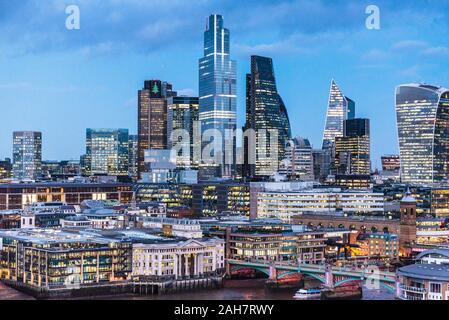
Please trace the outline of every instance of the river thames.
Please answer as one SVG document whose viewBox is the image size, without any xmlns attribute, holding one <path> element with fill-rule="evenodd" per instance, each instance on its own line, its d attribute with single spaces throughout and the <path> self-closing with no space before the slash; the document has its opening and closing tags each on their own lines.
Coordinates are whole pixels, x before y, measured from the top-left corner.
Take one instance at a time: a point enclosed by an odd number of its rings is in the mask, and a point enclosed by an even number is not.
<svg viewBox="0 0 449 320">
<path fill-rule="evenodd" d="M 201 290 L 156 296 L 146 296 L 126 295 L 106 297 L 89 297 L 84 299 L 93 300 L 218 300 L 244 300 L 248 301 L 253 300 L 292 300 L 297 289 L 270 290 L 266 289 L 262 283 L 254 283 L 254 286 L 249 287 L 234 287 L 239 284 L 237 281 L 232 281 L 232 287 L 226 287 L 214 290 Z M 34 298 L 7 287 L 0 283 L 0 295 L 3 300 L 28 300 Z M 394 300 L 394 294 L 384 290 L 369 290 L 364 288 L 364 293 L 363 300 Z"/>
</svg>

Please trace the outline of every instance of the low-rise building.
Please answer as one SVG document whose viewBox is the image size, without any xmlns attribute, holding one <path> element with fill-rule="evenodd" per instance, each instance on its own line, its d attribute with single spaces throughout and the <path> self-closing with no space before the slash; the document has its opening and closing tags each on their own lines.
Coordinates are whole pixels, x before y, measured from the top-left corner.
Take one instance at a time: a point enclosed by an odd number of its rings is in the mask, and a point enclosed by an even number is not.
<svg viewBox="0 0 449 320">
<path fill-rule="evenodd" d="M 7 280 L 37 288 L 45 288 L 49 289 L 65 287 L 69 288 L 77 286 L 114 282 L 129 279 L 132 271 L 132 243 L 105 237 L 94 233 L 83 233 L 49 229 L 28 229 L 26 230 L 16 230 L 0 231 L 0 269 L 1 277 Z"/>
<path fill-rule="evenodd" d="M 398 270 L 397 298 L 404 300 L 449 300 L 449 249 L 435 249 L 423 252 L 417 256 L 417 260 L 415 264 L 403 267 Z"/>
<path fill-rule="evenodd" d="M 181 237 L 189 239 L 196 238 L 203 238 L 203 233 L 199 221 L 195 220 L 184 219 L 164 218 L 139 217 L 137 224 L 140 228 L 154 229 L 160 229 L 167 236 Z"/>
<path fill-rule="evenodd" d="M 257 193 L 257 218 L 277 218 L 286 223 L 291 223 L 292 217 L 306 213 L 329 213 L 336 212 L 345 213 L 351 215 L 383 215 L 384 211 L 384 201 L 383 194 L 367 192 L 346 192 L 339 189 L 313 189 L 293 192 L 285 191 L 261 191 Z"/>
<path fill-rule="evenodd" d="M 201 221 L 205 234 L 211 236 L 217 236 L 226 240 L 226 251 L 228 259 L 245 260 L 284 261 L 301 261 L 301 263 L 319 264 L 323 262 L 325 257 L 326 241 L 324 232 L 310 232 L 306 230 L 297 230 L 291 225 L 285 224 L 278 220 L 272 219 L 244 220 L 235 218 L 220 220 L 207 220 Z"/>
<path fill-rule="evenodd" d="M 357 242 L 360 248 L 360 255 L 365 256 L 371 258 L 384 258 L 388 259 L 393 260 L 397 259 L 399 255 L 399 243 L 398 236 L 393 234 L 383 233 L 369 233 L 359 235 Z"/>
<path fill-rule="evenodd" d="M 209 239 L 174 240 L 162 242 L 155 240 L 144 241 L 133 245 L 133 277 L 164 276 L 168 276 L 176 279 L 201 277 L 213 274 L 223 274 L 225 267 L 225 246 L 223 240 L 216 238 Z"/>
<path fill-rule="evenodd" d="M 18 183 L 0 184 L 0 210 L 24 209 L 30 204 L 38 202 L 63 202 L 69 205 L 79 205 L 85 200 L 117 200 L 118 202 L 126 204 L 130 202 L 133 196 L 132 185 L 123 183 L 100 183 L 50 182 L 48 183 Z"/>
</svg>

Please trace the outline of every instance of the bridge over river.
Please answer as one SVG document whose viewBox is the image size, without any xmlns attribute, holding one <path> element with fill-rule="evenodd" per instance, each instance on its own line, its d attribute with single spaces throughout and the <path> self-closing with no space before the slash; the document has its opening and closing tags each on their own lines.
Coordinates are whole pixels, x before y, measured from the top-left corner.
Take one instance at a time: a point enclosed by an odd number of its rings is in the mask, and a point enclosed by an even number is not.
<svg viewBox="0 0 449 320">
<path fill-rule="evenodd" d="M 391 272 L 380 271 L 376 266 L 370 266 L 362 268 L 331 267 L 327 265 L 300 264 L 293 262 L 272 262 L 252 260 L 250 261 L 234 260 L 230 259 L 228 263 L 231 272 L 243 269 L 253 269 L 263 273 L 268 276 L 270 280 L 276 281 L 297 274 L 310 276 L 329 286 L 337 287 L 353 281 L 363 281 L 368 288 L 376 289 L 385 288 L 392 292 L 396 291 L 396 286 L 397 278 L 395 273 Z"/>
</svg>

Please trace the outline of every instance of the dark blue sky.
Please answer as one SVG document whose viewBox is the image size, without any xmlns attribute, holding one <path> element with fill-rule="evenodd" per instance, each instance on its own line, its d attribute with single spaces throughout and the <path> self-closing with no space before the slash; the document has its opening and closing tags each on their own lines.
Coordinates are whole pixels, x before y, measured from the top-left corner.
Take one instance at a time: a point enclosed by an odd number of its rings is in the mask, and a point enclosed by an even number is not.
<svg viewBox="0 0 449 320">
<path fill-rule="evenodd" d="M 357 117 L 369 117 L 372 123 L 373 166 L 377 168 L 380 154 L 397 153 L 397 135 L 395 126 L 394 91 L 398 84 L 413 82 L 425 82 L 449 87 L 449 0 L 384 1 L 248 0 L 243 1 L 225 0 L 69 0 L 0 0 L 0 105 L 2 122 L 0 128 L 0 157 L 11 157 L 13 130 L 38 130 L 43 132 L 43 159 L 74 159 L 84 152 L 85 128 L 127 128 L 136 133 L 137 91 L 146 79 L 161 79 L 173 83 L 175 89 L 185 94 L 198 94 L 198 60 L 202 54 L 202 40 L 206 17 L 213 12 L 223 14 L 227 28 L 231 29 L 231 51 L 238 64 L 239 124 L 244 124 L 245 75 L 249 70 L 249 55 L 254 54 L 270 56 L 274 61 L 279 90 L 288 108 L 294 134 L 308 137 L 316 148 L 321 145 L 330 81 L 334 77 L 344 93 L 357 102 Z M 65 26 L 67 4 L 78 4 L 81 11 L 81 30 L 68 31 Z M 371 4 L 378 5 L 381 13 L 381 30 L 368 30 L 365 26 L 365 8 Z"/>
</svg>

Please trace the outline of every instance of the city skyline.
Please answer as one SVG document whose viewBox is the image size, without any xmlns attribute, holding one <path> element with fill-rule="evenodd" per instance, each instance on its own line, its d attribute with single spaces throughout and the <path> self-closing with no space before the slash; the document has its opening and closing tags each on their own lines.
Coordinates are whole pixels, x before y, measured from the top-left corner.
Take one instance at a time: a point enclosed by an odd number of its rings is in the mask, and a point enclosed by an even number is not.
<svg viewBox="0 0 449 320">
<path fill-rule="evenodd" d="M 250 54 L 258 54 L 271 57 L 276 65 L 278 89 L 284 100 L 291 119 L 293 136 L 302 136 L 309 139 L 315 148 L 319 148 L 326 114 L 329 81 L 334 77 L 343 92 L 357 102 L 357 117 L 372 119 L 373 169 L 380 168 L 380 156 L 384 154 L 398 154 L 396 122 L 394 103 L 394 89 L 402 83 L 424 82 L 448 87 L 444 66 L 440 69 L 440 62 L 448 56 L 449 50 L 439 42 L 447 30 L 447 2 L 434 2 L 439 6 L 424 6 L 423 2 L 402 5 L 379 1 L 382 25 L 380 30 L 365 29 L 366 3 L 344 2 L 312 4 L 306 1 L 283 1 L 273 4 L 263 1 L 258 4 L 254 2 L 210 5 L 200 1 L 196 6 L 195 14 L 181 20 L 173 26 L 163 23 L 171 10 L 177 17 L 186 7 L 182 2 L 174 1 L 162 9 L 160 17 L 154 21 L 154 28 L 141 29 L 146 45 L 139 45 L 134 37 L 125 42 L 126 35 L 137 33 L 143 22 L 139 19 L 126 29 L 120 31 L 120 25 L 140 17 L 138 9 L 150 5 L 134 2 L 120 16 L 120 4 L 80 3 L 82 21 L 81 30 L 69 31 L 65 29 L 65 2 L 41 4 L 41 14 L 23 23 L 18 23 L 26 10 L 39 9 L 39 5 L 24 0 L 23 4 L 0 2 L 0 23 L 8 23 L 8 28 L 24 35 L 13 39 L 3 31 L 0 35 L 3 48 L 0 63 L 5 68 L 0 78 L 0 105 L 9 106 L 5 112 L 6 117 L 22 114 L 20 121 L 8 121 L 0 130 L 5 138 L 0 141 L 0 158 L 12 157 L 12 132 L 23 130 L 41 131 L 43 135 L 43 159 L 78 159 L 84 149 L 84 134 L 87 127 L 124 127 L 136 134 L 136 92 L 145 79 L 159 79 L 173 83 L 174 89 L 182 94 L 196 96 L 198 91 L 197 59 L 201 56 L 202 38 L 206 18 L 212 13 L 222 14 L 232 35 L 231 44 L 235 58 L 238 62 L 237 76 L 238 90 L 238 128 L 245 122 L 245 73 L 249 70 Z M 256 18 L 251 19 L 245 8 L 251 8 L 254 14 L 270 8 L 275 14 L 266 21 Z M 180 35 L 167 45 L 161 39 L 176 33 Z M 23 42 L 25 35 L 38 35 L 32 43 Z M 95 25 L 94 20 L 100 16 L 109 23 Z M 67 148 L 60 149 L 60 139 L 70 141 Z M 310 17 L 300 22 L 303 12 L 307 12 Z M 406 26 L 402 22 L 406 18 L 415 22 Z M 339 50 L 329 50 L 337 41 Z M 97 37 L 92 36 L 98 29 L 102 31 Z M 129 51 L 123 48 L 127 42 L 130 46 Z M 148 1 L 157 6 L 158 1 Z M 181 51 L 182 57 L 174 59 Z"/>
</svg>

